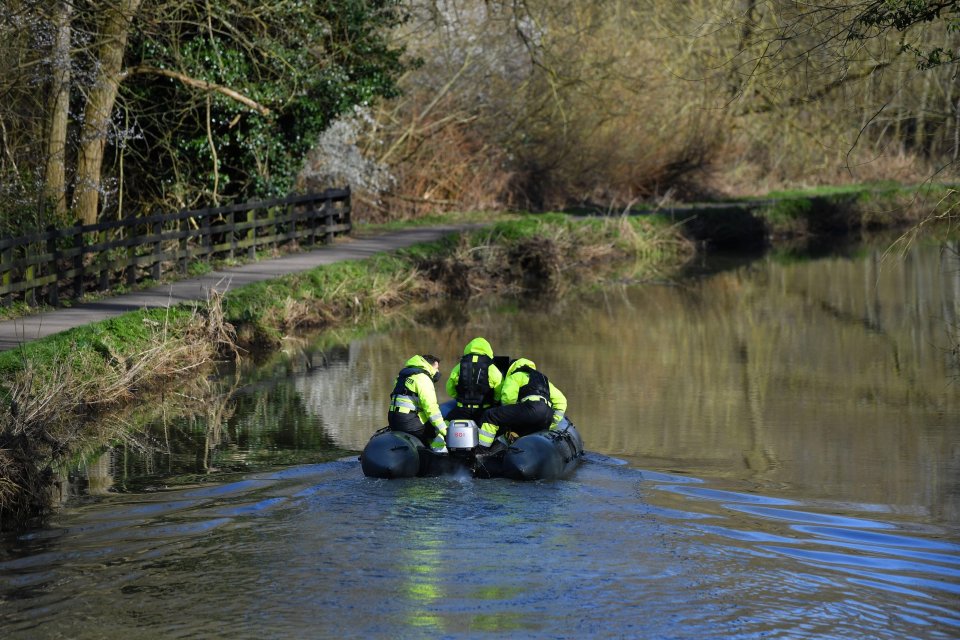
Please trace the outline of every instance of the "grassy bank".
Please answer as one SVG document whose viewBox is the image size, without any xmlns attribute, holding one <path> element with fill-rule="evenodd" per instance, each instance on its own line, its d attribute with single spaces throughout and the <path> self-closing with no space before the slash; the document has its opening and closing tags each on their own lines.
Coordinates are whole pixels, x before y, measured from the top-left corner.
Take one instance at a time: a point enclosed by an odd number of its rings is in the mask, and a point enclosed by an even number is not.
<svg viewBox="0 0 960 640">
<path fill-rule="evenodd" d="M 134 313 L 60 334 L 0 355 L 0 372 L 3 382 L 0 386 L 0 529 L 15 528 L 45 513 L 54 481 L 54 465 L 97 443 L 103 443 L 122 435 L 122 421 L 101 420 L 136 402 L 145 402 L 174 383 L 190 386 L 200 384 L 216 359 L 235 352 L 231 327 L 223 322 L 219 298 L 213 298 L 202 308 L 178 308 Z"/>
<path fill-rule="evenodd" d="M 650 272 L 682 263 L 693 251 L 692 245 L 666 220 L 651 218 L 576 219 L 560 213 L 505 219 L 486 228 L 359 261 L 341 262 L 241 288 L 199 304 L 136 312 L 25 344 L 15 351 L 0 353 L 0 521 L 0 528 L 15 528 L 45 513 L 56 466 L 82 450 L 118 437 L 117 429 L 103 429 L 102 424 L 123 424 L 103 417 L 123 413 L 130 403 L 173 386 L 201 384 L 216 359 L 235 357 L 254 347 L 278 347 L 286 335 L 302 329 L 330 327 L 362 321 L 412 302 L 438 298 L 465 299 L 474 294 L 500 292 L 561 295 L 571 287 L 599 281 L 625 268 Z"/>
<path fill-rule="evenodd" d="M 530 292 L 562 294 L 567 288 L 602 278 L 625 263 L 639 262 L 650 271 L 672 265 L 692 254 L 693 248 L 674 227 L 659 219 L 576 219 L 560 214 L 545 214 L 500 222 L 481 230 L 449 236 L 442 240 L 356 262 L 345 262 L 248 286 L 227 295 L 223 314 L 237 329 L 238 340 L 242 346 L 275 344 L 283 335 L 301 329 L 332 326 L 414 301 L 447 296 L 461 300 L 477 294 Z"/>
</svg>

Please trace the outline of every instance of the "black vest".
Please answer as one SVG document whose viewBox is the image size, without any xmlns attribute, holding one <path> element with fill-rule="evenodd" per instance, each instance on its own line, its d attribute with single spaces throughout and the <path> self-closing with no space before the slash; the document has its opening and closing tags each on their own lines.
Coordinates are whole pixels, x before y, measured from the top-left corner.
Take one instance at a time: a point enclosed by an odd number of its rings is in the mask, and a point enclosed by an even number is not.
<svg viewBox="0 0 960 640">
<path fill-rule="evenodd" d="M 417 392 L 409 389 L 405 385 L 406 381 L 410 376 L 422 373 L 430 377 L 430 373 L 420 367 L 406 367 L 399 372 L 395 388 L 391 394 L 391 398 L 399 395 L 406 396 L 418 396 Z"/>
<path fill-rule="evenodd" d="M 482 354 L 465 354 L 460 361 L 459 376 L 456 389 L 458 403 L 465 406 L 476 407 L 493 404 L 493 389 L 489 387 L 488 370 L 492 362 L 491 358 Z M 477 358 L 476 362 L 472 361 L 475 356 Z"/>
<path fill-rule="evenodd" d="M 529 379 L 527 383 L 518 390 L 518 401 L 520 401 L 525 397 L 532 395 L 539 395 L 549 402 L 550 398 L 549 382 L 546 376 L 540 372 L 526 365 L 524 365 L 514 370 L 528 373 Z"/>
</svg>

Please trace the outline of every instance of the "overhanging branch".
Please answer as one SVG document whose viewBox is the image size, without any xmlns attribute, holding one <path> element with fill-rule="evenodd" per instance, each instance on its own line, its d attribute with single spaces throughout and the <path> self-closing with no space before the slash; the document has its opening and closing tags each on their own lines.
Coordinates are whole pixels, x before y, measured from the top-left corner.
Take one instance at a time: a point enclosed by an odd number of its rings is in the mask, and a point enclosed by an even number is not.
<svg viewBox="0 0 960 640">
<path fill-rule="evenodd" d="M 825 97 L 832 92 L 847 83 L 865 78 L 889 66 L 890 62 L 882 62 L 855 73 L 849 73 L 828 83 L 816 90 L 801 96 L 796 96 L 781 103 L 772 103 L 744 109 L 736 114 L 740 116 L 761 113 L 767 113 L 781 108 L 799 106 L 797 105 L 813 102 Z"/>
<path fill-rule="evenodd" d="M 233 89 L 204 80 L 197 79 L 176 71 L 146 66 L 138 66 L 127 70 L 123 75 L 124 78 L 136 74 L 152 74 L 174 79 L 188 86 L 202 90 L 219 93 L 248 107 L 257 111 L 266 117 L 272 113 L 269 108 Z"/>
</svg>

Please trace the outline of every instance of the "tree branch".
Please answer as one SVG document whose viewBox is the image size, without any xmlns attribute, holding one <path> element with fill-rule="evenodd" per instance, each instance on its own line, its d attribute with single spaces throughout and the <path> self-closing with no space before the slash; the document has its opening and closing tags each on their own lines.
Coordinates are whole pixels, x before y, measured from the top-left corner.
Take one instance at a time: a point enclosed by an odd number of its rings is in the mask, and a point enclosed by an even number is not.
<svg viewBox="0 0 960 640">
<path fill-rule="evenodd" d="M 224 86 L 191 77 L 176 71 L 140 65 L 127 70 L 123 75 L 124 78 L 136 74 L 151 74 L 171 78 L 179 81 L 188 86 L 206 91 L 216 92 L 228 97 L 266 116 L 271 115 L 271 110 L 265 106 L 244 95 L 239 92 Z"/>
<path fill-rule="evenodd" d="M 753 114 L 770 112 L 780 108 L 797 106 L 802 104 L 816 101 L 823 98 L 846 83 L 863 79 L 889 66 L 891 62 L 882 62 L 856 73 L 847 74 L 826 84 L 815 91 L 801 96 L 796 96 L 784 102 L 775 104 L 771 103 L 741 110 L 736 115 L 741 116 Z"/>
</svg>

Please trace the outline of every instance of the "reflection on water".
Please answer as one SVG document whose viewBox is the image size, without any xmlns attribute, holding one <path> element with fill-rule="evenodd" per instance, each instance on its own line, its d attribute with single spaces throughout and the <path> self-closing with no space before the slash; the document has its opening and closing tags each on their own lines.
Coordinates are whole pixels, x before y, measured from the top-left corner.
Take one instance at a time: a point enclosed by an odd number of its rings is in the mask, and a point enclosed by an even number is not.
<svg viewBox="0 0 960 640">
<path fill-rule="evenodd" d="M 121 638 L 138 629 L 149 637 L 476 637 L 489 634 L 534 637 L 754 638 L 763 636 L 801 638 L 955 638 L 960 632 L 960 544 L 951 530 L 900 518 L 863 513 L 838 514 L 817 504 L 709 485 L 700 479 L 612 464 L 593 453 L 570 480 L 550 484 L 444 478 L 389 481 L 364 478 L 355 459 L 252 475 L 234 484 L 116 497 L 103 503 L 70 509 L 54 529 L 22 538 L 0 561 L 0 621 L 8 638 Z"/>
<path fill-rule="evenodd" d="M 692 473 L 747 479 L 765 487 L 835 500 L 879 504 L 925 517 L 957 521 L 960 514 L 960 377 L 951 328 L 960 326 L 960 266 L 956 254 L 929 247 L 916 247 L 904 260 L 883 259 L 882 248 L 849 258 L 826 258 L 810 263 L 781 264 L 772 260 L 675 286 L 625 286 L 551 305 L 444 310 L 424 323 L 355 341 L 332 362 L 291 380 L 310 413 L 324 422 L 332 439 L 342 448 L 360 450 L 373 429 L 382 425 L 384 403 L 399 365 L 414 351 L 438 352 L 448 371 L 468 338 L 486 335 L 498 352 L 532 357 L 570 399 L 570 412 L 592 451 L 624 457 L 644 467 L 679 468 Z"/>
<path fill-rule="evenodd" d="M 707 638 L 799 637 L 960 638 L 960 385 L 955 333 L 960 325 L 960 268 L 955 247 L 916 246 L 903 258 L 884 258 L 882 249 L 803 262 L 768 259 L 668 286 L 626 285 L 575 298 L 436 309 L 385 333 L 374 333 L 335 348 L 319 341 L 242 373 L 238 389 L 188 416 L 157 421 L 149 442 L 127 443 L 86 464 L 87 501 L 69 506 L 53 528 L 14 541 L 0 557 L 0 624 L 15 637 L 121 637 L 135 627 L 157 637 L 327 637 L 332 636 L 417 637 L 494 635 Z M 358 450 L 383 422 L 386 402 L 398 369 L 413 352 L 437 352 L 447 373 L 467 340 L 484 334 L 499 353 L 532 358 L 565 393 L 591 458 L 568 482 L 530 484 L 448 478 L 385 482 L 363 478 L 354 456 L 313 465 Z M 175 483 L 187 487 L 146 493 Z"/>
</svg>

